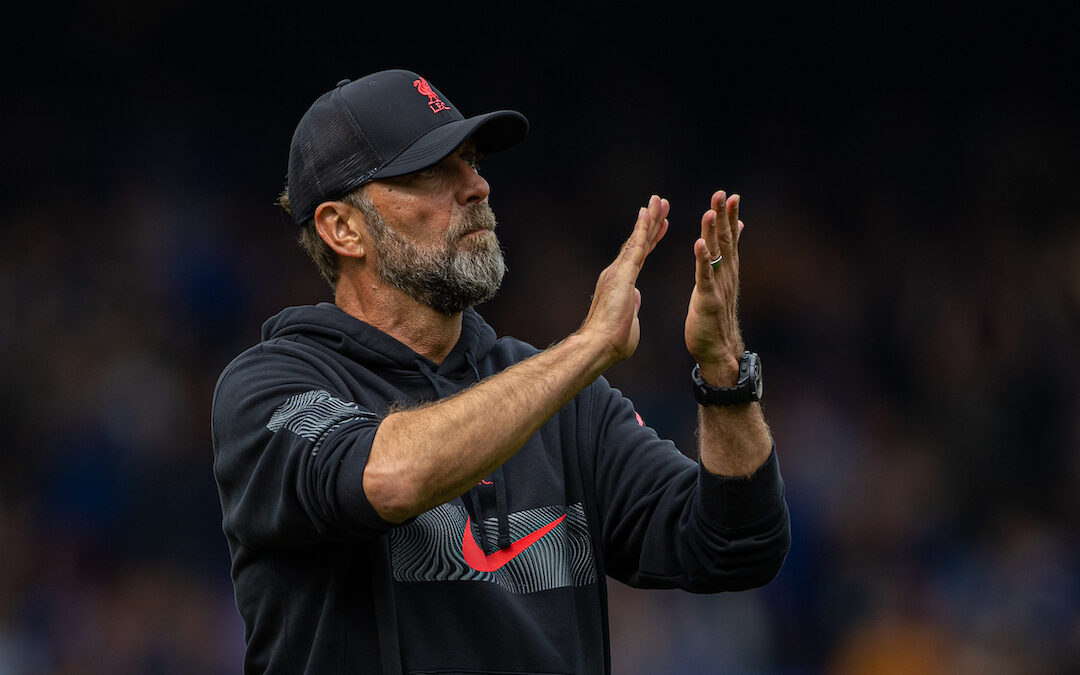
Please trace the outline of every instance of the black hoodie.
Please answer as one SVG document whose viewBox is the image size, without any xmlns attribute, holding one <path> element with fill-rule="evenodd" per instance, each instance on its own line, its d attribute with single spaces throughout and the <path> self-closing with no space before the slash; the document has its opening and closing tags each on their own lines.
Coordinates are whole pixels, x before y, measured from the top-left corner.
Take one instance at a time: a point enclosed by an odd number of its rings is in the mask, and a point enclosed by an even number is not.
<svg viewBox="0 0 1080 675">
<path fill-rule="evenodd" d="M 466 494 L 397 526 L 382 520 L 364 497 L 362 475 L 377 425 L 393 403 L 411 404 L 449 396 L 536 353 L 536 349 L 512 338 L 498 338 L 474 310 L 465 312 L 461 339 L 442 364 L 433 363 L 387 335 L 327 303 L 286 309 L 265 323 L 262 342 L 237 357 L 221 374 L 213 404 L 214 469 L 223 509 L 223 528 L 230 547 L 237 605 L 246 625 L 246 673 L 610 673 L 605 574 L 635 587 L 679 588 L 702 593 L 751 588 L 768 582 L 778 572 L 789 546 L 788 514 L 775 453 L 750 479 L 725 479 L 708 473 L 641 422 L 631 403 L 601 377 L 565 406 L 499 469 Z"/>
</svg>

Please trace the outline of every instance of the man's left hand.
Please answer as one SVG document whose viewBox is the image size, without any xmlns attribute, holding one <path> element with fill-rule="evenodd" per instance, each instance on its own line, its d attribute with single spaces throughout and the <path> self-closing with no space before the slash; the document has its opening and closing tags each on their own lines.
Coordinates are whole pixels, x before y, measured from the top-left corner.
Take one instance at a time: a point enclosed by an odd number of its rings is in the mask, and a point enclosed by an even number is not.
<svg viewBox="0 0 1080 675">
<path fill-rule="evenodd" d="M 745 224 L 739 220 L 740 195 L 728 196 L 720 189 L 711 197 L 711 208 L 704 213 L 701 220 L 701 237 L 695 242 L 694 249 L 696 264 L 695 287 L 691 296 L 685 326 L 686 346 L 699 365 L 704 379 L 713 386 L 730 387 L 737 383 L 740 358 L 744 349 L 737 313 L 739 282 L 738 241 Z"/>
</svg>

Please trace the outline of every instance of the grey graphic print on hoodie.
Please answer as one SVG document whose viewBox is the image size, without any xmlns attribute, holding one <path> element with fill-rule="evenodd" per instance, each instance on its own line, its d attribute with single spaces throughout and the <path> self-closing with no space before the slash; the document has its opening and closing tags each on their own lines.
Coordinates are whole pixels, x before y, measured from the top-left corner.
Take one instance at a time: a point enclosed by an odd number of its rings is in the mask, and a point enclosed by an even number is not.
<svg viewBox="0 0 1080 675">
<path fill-rule="evenodd" d="M 501 338 L 471 309 L 464 314 L 462 337 L 442 365 L 431 362 L 389 336 L 326 303 L 286 309 L 265 323 L 262 342 L 241 354 L 221 374 L 213 404 L 214 469 L 231 556 L 237 605 L 246 625 L 247 673 L 610 673 L 605 575 L 636 587 L 679 588 L 701 593 L 751 588 L 768 582 L 781 567 L 790 542 L 788 515 L 775 454 L 748 480 L 713 476 L 642 424 L 629 401 L 601 377 L 560 410 L 510 460 L 463 496 L 397 526 L 382 520 L 363 496 L 362 474 L 377 426 L 393 404 L 414 404 L 450 396 L 536 353 L 536 349 L 513 338 Z"/>
</svg>

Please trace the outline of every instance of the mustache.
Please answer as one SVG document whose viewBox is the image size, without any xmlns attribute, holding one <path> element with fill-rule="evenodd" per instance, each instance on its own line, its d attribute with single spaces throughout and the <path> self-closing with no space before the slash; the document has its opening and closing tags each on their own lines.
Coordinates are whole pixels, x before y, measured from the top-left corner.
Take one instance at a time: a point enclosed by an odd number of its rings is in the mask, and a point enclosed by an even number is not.
<svg viewBox="0 0 1080 675">
<path fill-rule="evenodd" d="M 460 222 L 447 233 L 448 241 L 454 241 L 473 231 L 482 230 L 493 231 L 497 225 L 496 219 L 492 209 L 486 202 L 481 202 L 467 208 Z"/>
</svg>

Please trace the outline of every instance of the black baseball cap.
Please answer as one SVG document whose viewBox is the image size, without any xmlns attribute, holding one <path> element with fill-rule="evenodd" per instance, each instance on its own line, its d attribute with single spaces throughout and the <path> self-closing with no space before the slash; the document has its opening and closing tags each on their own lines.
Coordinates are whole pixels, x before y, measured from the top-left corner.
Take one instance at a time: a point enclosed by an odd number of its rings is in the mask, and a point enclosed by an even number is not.
<svg viewBox="0 0 1080 675">
<path fill-rule="evenodd" d="M 422 169 L 444 159 L 469 137 L 473 137 L 480 152 L 487 154 L 512 147 L 523 139 L 528 129 L 527 119 L 519 111 L 501 110 L 466 118 L 443 94 L 420 75 L 407 70 L 385 70 L 354 81 L 343 80 L 333 89 L 319 97 L 302 117 L 293 135 L 288 165 L 287 186 L 294 220 L 299 225 L 311 218 L 320 203 L 342 197 L 369 180 L 403 175 Z"/>
</svg>

